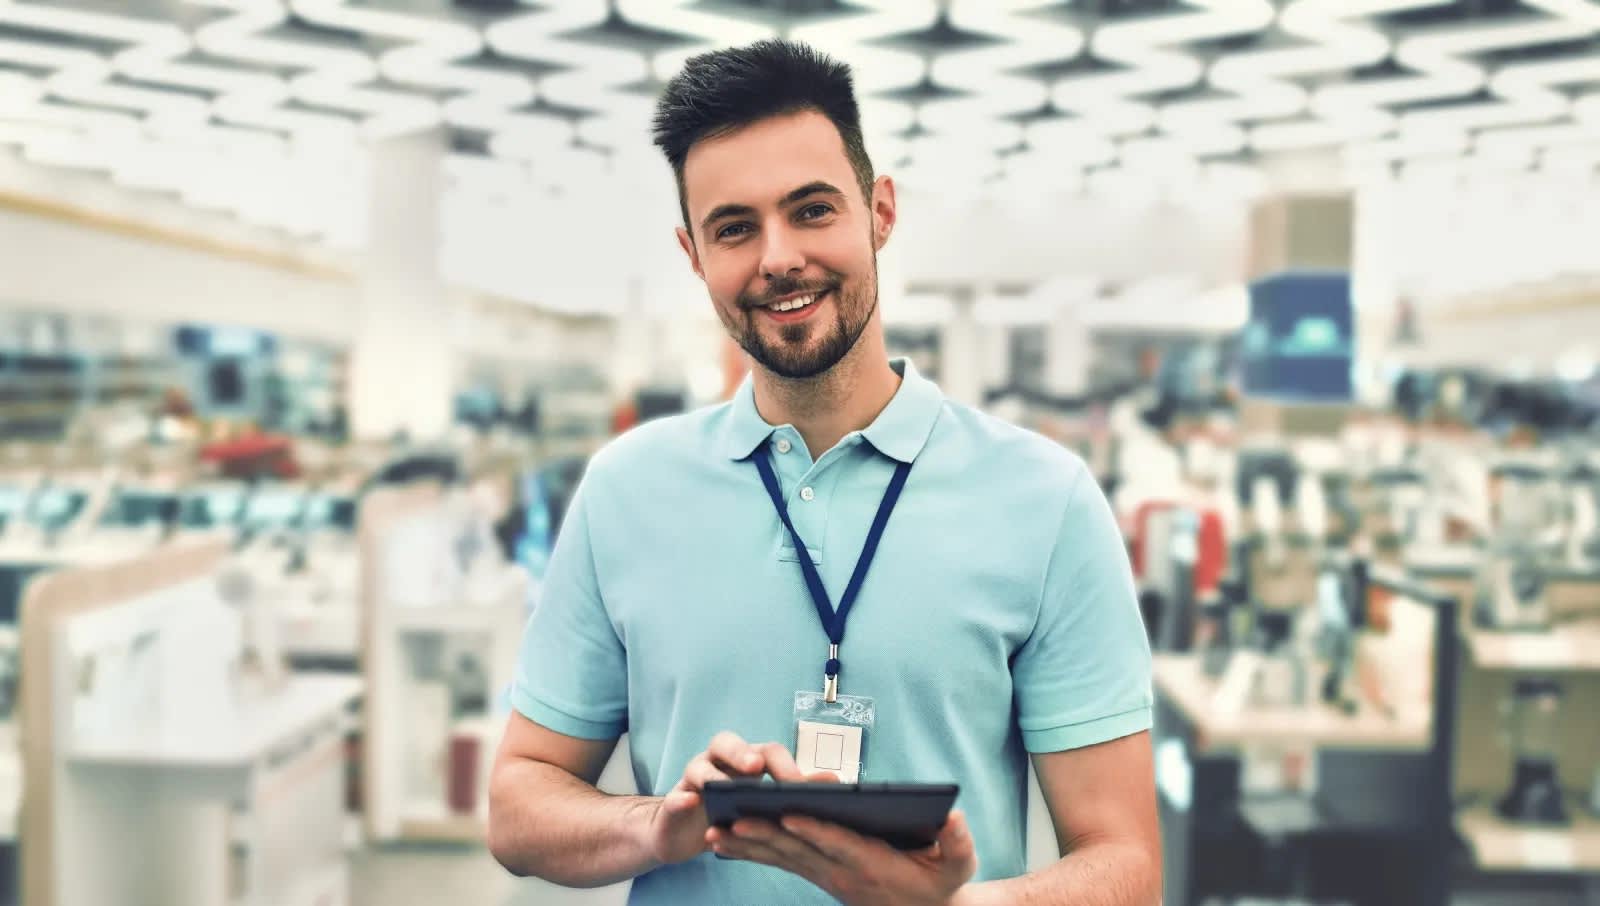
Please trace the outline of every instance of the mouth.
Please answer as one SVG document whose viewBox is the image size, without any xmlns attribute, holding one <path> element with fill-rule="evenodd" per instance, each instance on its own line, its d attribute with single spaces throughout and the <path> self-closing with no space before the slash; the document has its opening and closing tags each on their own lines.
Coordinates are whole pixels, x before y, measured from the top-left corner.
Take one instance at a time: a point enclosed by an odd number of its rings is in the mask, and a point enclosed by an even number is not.
<svg viewBox="0 0 1600 906">
<path fill-rule="evenodd" d="M 821 303 L 831 295 L 833 290 L 829 289 L 814 293 L 794 296 L 758 307 L 767 317 L 779 323 L 786 324 L 798 322 L 807 319 L 821 307 Z"/>
</svg>

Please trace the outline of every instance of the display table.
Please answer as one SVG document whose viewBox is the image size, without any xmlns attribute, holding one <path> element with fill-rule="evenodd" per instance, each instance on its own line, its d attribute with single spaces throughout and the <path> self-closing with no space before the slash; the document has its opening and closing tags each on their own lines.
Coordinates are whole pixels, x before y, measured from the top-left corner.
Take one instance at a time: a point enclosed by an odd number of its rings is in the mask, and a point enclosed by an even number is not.
<svg viewBox="0 0 1600 906">
<path fill-rule="evenodd" d="M 1160 654 L 1153 659 L 1155 692 L 1190 726 L 1205 751 L 1233 750 L 1254 744 L 1291 744 L 1327 748 L 1404 752 L 1421 752 L 1429 746 L 1430 734 L 1427 720 L 1406 721 L 1389 717 L 1375 709 L 1365 708 L 1349 715 L 1318 700 L 1297 708 L 1272 708 L 1252 707 L 1230 713 L 1216 706 L 1218 680 L 1205 674 L 1197 656 Z"/>
<path fill-rule="evenodd" d="M 1368 708 L 1349 715 L 1318 700 L 1301 707 L 1247 707 L 1234 712 L 1218 705 L 1219 680 L 1205 675 L 1198 654 L 1157 654 L 1152 665 L 1156 708 L 1154 740 L 1164 860 L 1164 898 L 1168 904 L 1195 904 L 1214 898 L 1284 895 L 1267 877 L 1280 860 L 1266 846 L 1252 806 L 1264 803 L 1275 808 L 1298 803 L 1302 823 L 1293 836 L 1307 847 L 1299 856 L 1309 865 L 1319 837 L 1390 841 L 1389 853 L 1415 852 L 1427 811 L 1422 792 L 1431 757 L 1431 720 L 1398 720 Z M 1382 863 L 1382 878 L 1353 879 L 1355 884 L 1388 885 L 1364 892 L 1368 898 L 1420 890 L 1426 866 L 1398 860 Z M 1301 758 L 1308 789 L 1261 789 L 1261 767 L 1281 764 L 1290 758 Z M 1359 900 L 1358 890 L 1318 891 L 1319 895 Z"/>
<path fill-rule="evenodd" d="M 250 694 L 248 681 L 207 689 L 204 671 L 227 662 L 225 640 L 212 631 L 228 608 L 217 598 L 216 572 L 227 552 L 224 543 L 213 540 L 172 546 L 108 566 L 55 571 L 30 585 L 24 602 L 21 721 L 25 766 L 23 901 L 32 906 L 99 906 L 106 903 L 159 903 L 165 906 L 339 906 L 348 902 L 344 810 L 344 743 L 364 682 L 352 675 L 289 675 L 282 684 Z"/>
</svg>

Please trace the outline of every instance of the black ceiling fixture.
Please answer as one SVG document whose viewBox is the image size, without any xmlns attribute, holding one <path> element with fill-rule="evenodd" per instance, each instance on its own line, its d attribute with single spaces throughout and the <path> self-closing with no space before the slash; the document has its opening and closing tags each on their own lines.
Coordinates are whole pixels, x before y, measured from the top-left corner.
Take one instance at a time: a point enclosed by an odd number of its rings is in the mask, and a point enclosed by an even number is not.
<svg viewBox="0 0 1600 906">
<path fill-rule="evenodd" d="M 549 75 L 570 70 L 569 66 L 551 61 L 524 57 L 513 57 L 500 54 L 491 49 L 485 49 L 473 57 L 457 61 L 456 65 L 489 73 L 517 75 L 537 82 Z"/>
<path fill-rule="evenodd" d="M 130 42 L 4 24 L 0 24 L 0 40 L 40 45 L 53 49 L 82 50 L 104 55 L 108 55 L 129 46 Z"/>
<path fill-rule="evenodd" d="M 962 29 L 951 23 L 947 12 L 941 11 L 933 23 L 925 29 L 894 34 L 872 39 L 865 43 L 873 46 L 919 54 L 926 59 L 942 53 L 980 48 L 1004 43 L 1003 39 L 981 32 Z"/>
<path fill-rule="evenodd" d="M 514 109 L 510 112 L 548 116 L 561 119 L 573 124 L 597 115 L 596 111 L 586 108 L 555 103 L 540 94 L 531 102 Z"/>
<path fill-rule="evenodd" d="M 782 30 L 800 25 L 807 25 L 861 15 L 871 11 L 860 6 L 840 0 L 697 0 L 689 8 Z"/>
<path fill-rule="evenodd" d="M 1043 103 L 1038 106 L 1024 111 L 1003 115 L 1001 119 L 1019 124 L 1025 127 L 1044 122 L 1055 122 L 1076 119 L 1080 118 L 1074 114 L 1060 110 L 1051 99 L 1047 98 Z"/>
<path fill-rule="evenodd" d="M 1534 11 L 1520 0 L 1458 0 L 1450 4 L 1385 14 L 1377 17 L 1377 21 L 1390 30 L 1424 28 L 1520 18 L 1538 19 L 1547 17 Z"/>
<path fill-rule="evenodd" d="M 875 97 L 919 106 L 925 103 L 956 99 L 970 96 L 970 92 L 949 87 L 936 82 L 926 73 L 919 81 L 911 85 L 875 93 Z"/>
<path fill-rule="evenodd" d="M 1011 70 L 1013 74 L 1036 79 L 1051 84 L 1068 78 L 1105 73 L 1128 69 L 1125 66 L 1097 57 L 1090 53 L 1085 52 L 1069 58 L 1032 64 Z"/>
<path fill-rule="evenodd" d="M 558 35 L 561 39 L 612 49 L 629 50 L 649 56 L 698 43 L 699 39 L 680 33 L 634 23 L 622 15 L 613 1 L 609 6 L 606 18 L 602 23 Z"/>
</svg>

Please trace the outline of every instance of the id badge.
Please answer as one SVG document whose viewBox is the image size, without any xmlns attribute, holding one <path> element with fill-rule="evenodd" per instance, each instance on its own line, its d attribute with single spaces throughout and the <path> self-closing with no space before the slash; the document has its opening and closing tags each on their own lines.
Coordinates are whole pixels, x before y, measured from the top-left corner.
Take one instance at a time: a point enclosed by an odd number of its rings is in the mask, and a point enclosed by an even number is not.
<svg viewBox="0 0 1600 906">
<path fill-rule="evenodd" d="M 801 771 L 808 774 L 824 771 L 833 772 L 843 783 L 857 783 L 866 772 L 869 734 L 875 723 L 874 699 L 838 694 L 835 701 L 829 703 L 823 693 L 814 691 L 795 692 L 793 711 L 796 724 L 795 759 Z"/>
</svg>

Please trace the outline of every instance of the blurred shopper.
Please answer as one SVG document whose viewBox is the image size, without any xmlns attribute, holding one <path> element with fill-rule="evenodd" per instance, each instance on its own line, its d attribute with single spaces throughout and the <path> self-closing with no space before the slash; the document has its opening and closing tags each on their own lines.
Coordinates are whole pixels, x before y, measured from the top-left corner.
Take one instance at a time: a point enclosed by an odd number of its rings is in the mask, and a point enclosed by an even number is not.
<svg viewBox="0 0 1600 906">
<path fill-rule="evenodd" d="M 731 403 L 642 425 L 595 456 L 566 518 L 524 646 L 492 789 L 491 850 L 510 871 L 577 887 L 634 879 L 632 902 L 672 904 L 1045 903 L 1144 906 L 1159 902 L 1160 864 L 1150 739 L 1150 660 L 1123 542 L 1105 498 L 1082 461 L 1056 444 L 949 401 L 906 361 L 888 359 L 879 309 L 876 257 L 896 225 L 895 183 L 874 173 L 864 145 L 849 69 L 799 44 L 772 41 L 694 57 L 666 88 L 657 108 L 654 136 L 676 172 L 683 222 L 677 237 L 724 326 L 755 364 Z M 835 772 L 847 780 L 959 782 L 962 798 L 933 848 L 913 854 L 820 822 L 741 822 L 730 832 L 708 827 L 700 793 L 707 781 L 736 776 L 821 780 L 821 765 L 796 762 L 797 702 L 827 684 L 875 713 L 859 757 Z M 1027 757 L 1033 757 L 1065 857 L 1045 870 L 1025 875 Z M 593 786 L 621 733 L 628 732 L 640 798 L 604 795 Z"/>
</svg>

